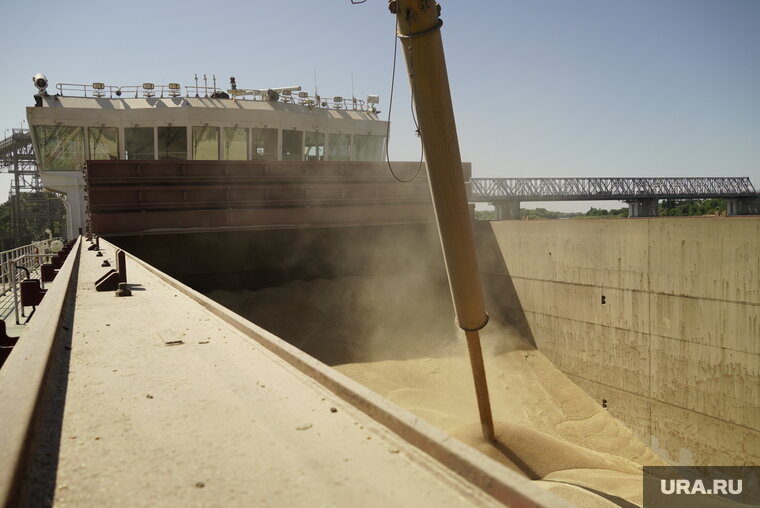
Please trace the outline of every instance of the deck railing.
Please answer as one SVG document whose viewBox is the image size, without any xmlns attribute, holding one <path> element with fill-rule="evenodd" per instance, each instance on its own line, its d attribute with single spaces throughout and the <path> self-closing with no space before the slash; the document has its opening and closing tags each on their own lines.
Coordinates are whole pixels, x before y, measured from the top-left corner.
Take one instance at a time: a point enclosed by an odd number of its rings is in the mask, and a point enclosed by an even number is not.
<svg viewBox="0 0 760 508">
<path fill-rule="evenodd" d="M 292 87 L 268 89 L 237 89 L 225 91 L 216 87 L 199 85 L 182 87 L 178 84 L 153 84 L 148 88 L 143 85 L 113 86 L 101 83 L 85 84 L 59 83 L 55 86 L 60 96 L 115 99 L 124 98 L 214 98 L 228 97 L 237 100 L 276 102 L 295 104 L 313 109 L 323 109 L 376 112 L 374 104 L 369 104 L 365 101 L 352 97 L 310 95 L 306 92 L 300 91 L 300 87 Z M 371 96 L 370 102 L 376 102 L 376 96 Z M 185 94 L 181 93 L 180 88 L 184 88 Z"/>
<path fill-rule="evenodd" d="M 2 295 L 4 296 L 10 292 L 12 296 L 11 301 L 16 324 L 20 324 L 20 317 L 25 317 L 23 308 L 20 304 L 19 283 L 24 280 L 27 274 L 31 277 L 39 273 L 40 267 L 43 263 L 49 262 L 56 253 L 51 250 L 51 243 L 56 240 L 63 241 L 59 238 L 52 238 L 47 240 L 38 241 L 9 250 L 0 252 L 0 282 L 2 286 Z M 10 305 L 6 308 L 1 309 L 4 317 L 9 317 Z"/>
<path fill-rule="evenodd" d="M 0 407 L 3 428 L 0 434 L 0 482 L 0 506 L 23 506 L 19 501 L 22 483 L 28 480 L 25 467 L 32 459 L 31 447 L 34 425 L 39 422 L 44 398 L 41 393 L 49 388 L 51 359 L 54 351 L 61 353 L 70 336 L 73 305 L 65 305 L 74 297 L 79 259 L 79 244 L 75 244 L 56 277 L 56 284 L 52 285 L 40 306 L 40 312 L 29 325 L 0 370 Z"/>
</svg>

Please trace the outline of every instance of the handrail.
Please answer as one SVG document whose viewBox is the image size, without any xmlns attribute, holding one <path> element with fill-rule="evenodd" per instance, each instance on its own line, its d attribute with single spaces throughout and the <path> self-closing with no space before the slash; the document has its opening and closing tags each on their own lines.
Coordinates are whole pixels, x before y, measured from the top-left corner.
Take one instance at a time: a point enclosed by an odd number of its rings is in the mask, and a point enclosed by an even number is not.
<svg viewBox="0 0 760 508">
<path fill-rule="evenodd" d="M 210 98 L 215 94 L 224 92 L 221 89 L 214 87 L 194 85 L 195 86 L 185 86 L 186 97 L 206 98 Z"/>
<path fill-rule="evenodd" d="M 36 318 L 31 323 L 0 370 L 0 405 L 3 415 L 3 430 L 0 434 L 0 469 L 0 506 L 8 507 L 17 505 L 18 488 L 26 467 L 27 451 L 33 433 L 36 408 L 44 388 L 45 379 L 56 342 L 60 340 L 61 335 L 70 333 L 67 327 L 62 326 L 67 314 L 67 301 L 76 290 L 76 276 L 80 255 L 81 236 L 61 269 L 56 280 L 38 308 Z"/>
<path fill-rule="evenodd" d="M 215 86 L 193 85 L 183 87 L 185 91 L 184 98 L 218 98 L 215 94 L 224 94 L 233 100 L 247 100 L 267 102 L 277 102 L 295 104 L 313 109 L 326 109 L 371 112 L 376 112 L 374 105 L 367 106 L 366 101 L 352 97 L 326 97 L 318 95 L 310 95 L 305 92 L 298 92 L 299 87 L 291 87 L 283 89 L 237 89 L 225 91 Z M 150 89 L 146 89 L 141 85 L 133 85 L 117 86 L 101 84 L 103 86 L 95 89 L 92 84 L 57 83 L 56 87 L 60 96 L 115 99 L 124 98 L 174 98 L 184 96 L 178 91 L 181 87 L 177 84 L 170 85 L 156 84 Z"/>
<path fill-rule="evenodd" d="M 96 88 L 90 84 L 57 83 L 56 88 L 61 96 L 66 96 L 98 98 L 125 98 L 134 96 L 134 98 L 144 97 L 148 98 L 155 97 L 177 97 L 181 95 L 178 88 L 174 88 L 169 85 L 158 84 L 148 90 L 141 85 L 131 85 L 119 86 L 105 85 L 101 88 Z"/>
<path fill-rule="evenodd" d="M 15 320 L 16 324 L 20 324 L 20 318 L 23 317 L 23 306 L 21 309 L 22 316 L 19 313 L 19 298 L 18 285 L 20 280 L 15 266 L 22 266 L 23 268 L 32 272 L 38 269 L 41 264 L 48 262 L 54 254 L 50 249 L 50 243 L 54 240 L 61 240 L 61 238 L 51 238 L 51 239 L 39 241 L 12 249 L 0 252 L 0 281 L 3 295 L 9 291 L 13 291 L 13 303 Z"/>
<path fill-rule="evenodd" d="M 12 253 L 17 251 L 21 251 L 27 248 L 38 248 L 42 253 L 42 249 L 48 249 L 50 242 L 57 240 L 62 241 L 64 240 L 60 237 L 53 237 L 48 239 L 36 241 L 26 245 L 17 247 L 4 251 L 0 251 L 0 255 L 5 254 Z"/>
<path fill-rule="evenodd" d="M 374 108 L 368 107 L 365 101 L 354 97 L 348 98 L 338 96 L 332 97 L 326 97 L 318 95 L 310 95 L 306 92 L 296 92 L 286 91 L 278 94 L 278 98 L 275 100 L 270 97 L 269 90 L 264 90 L 256 89 L 252 90 L 244 89 L 239 89 L 232 92 L 232 100 L 249 100 L 269 102 L 277 102 L 295 104 L 308 107 L 311 109 L 325 109 L 359 111 L 369 111 L 374 112 Z"/>
</svg>

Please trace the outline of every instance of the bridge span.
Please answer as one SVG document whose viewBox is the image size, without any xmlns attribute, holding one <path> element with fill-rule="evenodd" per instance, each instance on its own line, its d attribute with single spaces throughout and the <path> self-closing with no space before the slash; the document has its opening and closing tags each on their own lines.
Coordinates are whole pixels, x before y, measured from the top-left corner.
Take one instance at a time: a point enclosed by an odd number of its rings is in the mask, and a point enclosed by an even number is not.
<svg viewBox="0 0 760 508">
<path fill-rule="evenodd" d="M 619 200 L 629 204 L 629 217 L 646 217 L 658 215 L 658 204 L 660 199 L 691 199 L 726 198 L 728 215 L 747 215 L 760 213 L 760 196 L 748 177 L 648 177 L 626 178 L 590 178 L 471 178 L 469 202 L 487 202 L 495 206 L 498 219 L 516 219 L 520 217 L 520 202 L 525 201 L 564 201 Z"/>
</svg>

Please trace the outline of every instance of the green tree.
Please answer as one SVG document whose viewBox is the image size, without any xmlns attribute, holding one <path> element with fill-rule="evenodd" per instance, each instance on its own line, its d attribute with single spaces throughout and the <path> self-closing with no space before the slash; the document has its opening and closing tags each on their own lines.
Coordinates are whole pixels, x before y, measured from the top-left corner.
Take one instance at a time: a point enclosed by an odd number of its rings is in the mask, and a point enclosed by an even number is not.
<svg viewBox="0 0 760 508">
<path fill-rule="evenodd" d="M 712 198 L 708 199 L 693 199 L 679 200 L 669 199 L 661 201 L 659 215 L 661 216 L 694 216 L 713 215 L 717 212 L 724 212 L 726 209 L 726 200 L 718 198 Z"/>
</svg>

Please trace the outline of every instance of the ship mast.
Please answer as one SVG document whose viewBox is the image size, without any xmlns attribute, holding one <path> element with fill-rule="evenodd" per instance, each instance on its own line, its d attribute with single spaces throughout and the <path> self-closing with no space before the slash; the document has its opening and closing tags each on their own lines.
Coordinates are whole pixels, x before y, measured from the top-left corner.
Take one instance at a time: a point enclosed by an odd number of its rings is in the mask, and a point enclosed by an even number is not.
<svg viewBox="0 0 760 508">
<path fill-rule="evenodd" d="M 397 16 L 398 36 L 402 41 L 419 123 L 431 191 L 448 278 L 459 327 L 465 331 L 474 381 L 483 435 L 486 440 L 492 442 L 495 438 L 479 332 L 488 322 L 478 268 L 471 222 L 464 180 L 440 30 L 442 23 L 439 4 L 432 0 L 389 0 L 390 11 Z"/>
</svg>

